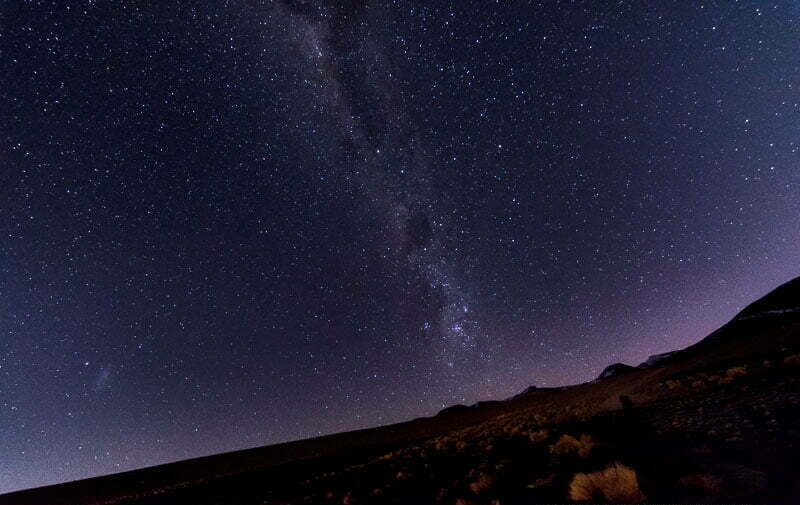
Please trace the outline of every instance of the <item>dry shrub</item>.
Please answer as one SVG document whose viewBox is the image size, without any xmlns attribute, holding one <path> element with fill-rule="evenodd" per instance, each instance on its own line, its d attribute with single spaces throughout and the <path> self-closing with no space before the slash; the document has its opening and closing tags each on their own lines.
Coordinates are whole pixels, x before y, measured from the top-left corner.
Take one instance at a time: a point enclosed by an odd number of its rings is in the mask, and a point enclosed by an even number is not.
<svg viewBox="0 0 800 505">
<path fill-rule="evenodd" d="M 504 427 L 504 433 L 509 436 L 514 436 L 518 435 L 524 431 L 523 427 L 519 425 L 508 425 Z"/>
<path fill-rule="evenodd" d="M 732 379 L 746 375 L 747 375 L 748 371 L 746 366 L 736 366 L 738 367 L 733 367 L 726 370 L 725 374 L 727 378 Z"/>
<path fill-rule="evenodd" d="M 589 435 L 585 434 L 581 434 L 579 439 L 567 434 L 564 434 L 553 444 L 549 448 L 550 454 L 567 454 L 575 452 L 579 457 L 584 458 L 588 457 L 591 451 L 596 444 L 593 438 Z"/>
<path fill-rule="evenodd" d="M 713 475 L 704 473 L 697 473 L 686 475 L 680 478 L 679 483 L 683 486 L 691 490 L 700 492 L 704 494 L 717 495 L 721 489 L 722 480 Z"/>
<path fill-rule="evenodd" d="M 640 503 L 646 499 L 640 488 L 635 470 L 618 463 L 613 463 L 601 471 L 590 473 L 576 473 L 569 486 L 569 497 L 574 501 L 608 502 L 615 503 Z"/>
<path fill-rule="evenodd" d="M 535 431 L 531 431 L 527 434 L 530 441 L 534 444 L 538 444 L 548 439 L 550 435 L 549 431 L 545 429 Z"/>
<path fill-rule="evenodd" d="M 546 477 L 538 478 L 533 482 L 527 485 L 527 488 L 531 489 L 535 489 L 551 485 L 554 481 L 556 477 L 556 473 L 551 473 Z"/>
<path fill-rule="evenodd" d="M 448 452 L 450 448 L 450 441 L 446 437 L 442 437 L 435 440 L 434 445 L 434 449 L 438 452 Z"/>
<path fill-rule="evenodd" d="M 395 453 L 391 452 L 378 456 L 377 460 L 380 461 L 388 461 L 393 459 L 396 457 Z"/>
<path fill-rule="evenodd" d="M 673 390 L 681 387 L 681 382 L 678 380 L 667 380 L 665 383 L 668 389 Z"/>
<path fill-rule="evenodd" d="M 800 354 L 793 354 L 795 355 L 788 356 L 783 359 L 783 363 L 787 365 L 796 366 L 800 366 Z"/>
<path fill-rule="evenodd" d="M 472 492 L 479 496 L 484 494 L 491 490 L 494 486 L 496 481 L 494 475 L 482 473 L 475 481 L 469 484 L 469 487 Z"/>
</svg>

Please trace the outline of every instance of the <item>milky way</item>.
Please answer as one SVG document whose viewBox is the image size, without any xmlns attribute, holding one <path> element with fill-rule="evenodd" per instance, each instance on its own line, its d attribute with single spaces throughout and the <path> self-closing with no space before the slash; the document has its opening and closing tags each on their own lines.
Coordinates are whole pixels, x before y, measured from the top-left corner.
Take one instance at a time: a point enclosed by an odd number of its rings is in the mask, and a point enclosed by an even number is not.
<svg viewBox="0 0 800 505">
<path fill-rule="evenodd" d="M 800 94 L 800 53 L 797 2 L 646 3 L 398 2 L 105 2 L 7 3 L 0 7 L 0 450 L 0 492 L 147 466 L 158 463 L 431 415 L 447 405 L 508 397 L 531 385 L 552 386 L 591 380 L 610 362 L 639 363 L 649 355 L 692 344 L 730 318 L 744 305 L 800 272 Z"/>
<path fill-rule="evenodd" d="M 383 230 L 376 244 L 397 269 L 409 269 L 408 275 L 418 277 L 423 284 L 403 295 L 433 298 L 433 321 L 425 320 L 418 331 L 422 345 L 438 355 L 442 370 L 436 370 L 437 374 L 451 379 L 449 393 L 469 387 L 482 377 L 475 374 L 483 368 L 475 365 L 491 360 L 492 342 L 469 313 L 471 302 L 461 281 L 462 273 L 457 271 L 458 255 L 449 252 L 446 237 L 450 227 L 446 213 L 437 202 L 432 184 L 431 162 L 413 118 L 404 112 L 406 108 L 396 75 L 399 71 L 390 64 L 379 39 L 370 34 L 373 25 L 392 18 L 392 9 L 372 7 L 373 11 L 353 12 L 350 6 L 339 8 L 313 8 L 309 3 L 275 5 L 268 15 L 296 36 L 289 39 L 299 55 L 299 69 L 313 92 L 312 109 L 322 108 L 331 120 L 322 126 L 324 136 L 334 141 L 333 151 L 340 147 L 342 156 L 326 152 L 328 158 L 339 159 L 341 164 L 333 169 L 333 176 L 353 184 L 353 189 L 365 204 L 365 211 L 377 213 Z"/>
</svg>

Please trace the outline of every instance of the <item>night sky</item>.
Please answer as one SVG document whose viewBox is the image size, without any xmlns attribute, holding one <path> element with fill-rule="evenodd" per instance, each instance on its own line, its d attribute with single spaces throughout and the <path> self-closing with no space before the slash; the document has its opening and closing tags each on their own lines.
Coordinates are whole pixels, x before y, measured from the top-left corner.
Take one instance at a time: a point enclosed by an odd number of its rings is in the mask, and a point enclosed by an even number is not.
<svg viewBox="0 0 800 505">
<path fill-rule="evenodd" d="M 2 2 L 0 19 L 0 493 L 208 454 L 432 415 L 446 405 L 509 397 L 530 385 L 555 386 L 590 380 L 611 362 L 640 363 L 646 356 L 692 344 L 733 316 L 739 308 L 800 273 L 800 9 L 798 2 L 409 2 L 214 1 L 204 2 Z"/>
</svg>

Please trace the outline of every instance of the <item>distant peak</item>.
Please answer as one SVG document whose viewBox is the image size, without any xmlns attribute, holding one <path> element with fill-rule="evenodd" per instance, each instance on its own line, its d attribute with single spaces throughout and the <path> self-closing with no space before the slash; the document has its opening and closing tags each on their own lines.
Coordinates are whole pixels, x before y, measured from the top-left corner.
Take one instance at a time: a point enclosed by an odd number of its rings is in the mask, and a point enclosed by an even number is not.
<svg viewBox="0 0 800 505">
<path fill-rule="evenodd" d="M 642 363 L 637 367 L 641 368 L 645 368 L 656 364 L 663 361 L 668 358 L 680 351 L 676 351 L 672 351 L 658 354 L 651 355 Z"/>
<path fill-rule="evenodd" d="M 736 316 L 733 320 L 742 320 L 785 315 L 785 314 L 800 313 L 800 276 L 780 286 L 758 300 L 749 305 Z"/>
</svg>

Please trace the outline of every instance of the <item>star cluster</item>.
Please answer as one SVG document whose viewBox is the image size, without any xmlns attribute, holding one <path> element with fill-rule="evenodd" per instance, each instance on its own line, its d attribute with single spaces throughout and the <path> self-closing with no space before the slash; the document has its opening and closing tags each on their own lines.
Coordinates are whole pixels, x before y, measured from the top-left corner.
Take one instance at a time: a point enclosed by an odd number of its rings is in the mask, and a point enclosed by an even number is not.
<svg viewBox="0 0 800 505">
<path fill-rule="evenodd" d="M 447 405 L 508 397 L 531 385 L 552 386 L 590 380 L 611 362 L 638 363 L 650 355 L 693 343 L 734 315 L 743 305 L 797 274 L 800 251 L 800 11 L 795 1 L 671 2 L 323 2 L 279 0 L 259 2 L 7 2 L 0 7 L 0 411 L 0 493 L 198 456 L 430 415 Z"/>
</svg>

